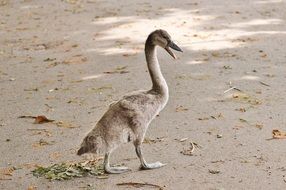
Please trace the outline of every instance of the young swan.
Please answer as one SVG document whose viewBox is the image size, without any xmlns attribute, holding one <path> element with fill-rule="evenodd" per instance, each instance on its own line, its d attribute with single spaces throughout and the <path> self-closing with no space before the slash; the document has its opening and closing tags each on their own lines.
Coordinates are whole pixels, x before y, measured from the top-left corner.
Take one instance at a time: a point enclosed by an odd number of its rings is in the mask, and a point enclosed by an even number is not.
<svg viewBox="0 0 286 190">
<path fill-rule="evenodd" d="M 130 170 L 126 167 L 111 167 L 109 163 L 109 159 L 111 152 L 122 143 L 133 141 L 135 147 L 136 153 L 140 160 L 141 164 L 141 169 L 150 169 L 159 168 L 165 165 L 159 162 L 151 163 L 148 164 L 143 157 L 141 147 L 146 132 L 149 124 L 155 117 L 165 106 L 169 97 L 168 86 L 161 72 L 156 53 L 156 46 L 159 46 L 163 48 L 175 59 L 177 58 L 170 48 L 183 52 L 171 39 L 170 35 L 165 30 L 156 30 L 149 35 L 145 44 L 145 54 L 149 72 L 153 85 L 151 90 L 135 92 L 133 94 L 124 96 L 122 99 L 115 103 L 111 104 L 108 110 L 98 122 L 93 130 L 89 132 L 83 141 L 80 148 L 77 153 L 79 155 L 86 153 L 105 154 L 104 163 L 104 168 L 107 173 L 122 173 Z"/>
</svg>

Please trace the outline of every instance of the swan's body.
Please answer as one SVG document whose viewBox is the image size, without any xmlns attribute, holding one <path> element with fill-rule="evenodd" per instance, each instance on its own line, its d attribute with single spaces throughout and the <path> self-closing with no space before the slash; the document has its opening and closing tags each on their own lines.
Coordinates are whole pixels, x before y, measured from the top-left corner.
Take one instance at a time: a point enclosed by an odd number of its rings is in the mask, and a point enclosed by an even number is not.
<svg viewBox="0 0 286 190">
<path fill-rule="evenodd" d="M 175 55 L 170 51 L 169 47 L 181 51 L 180 48 L 173 43 L 168 33 L 162 30 L 156 30 L 150 34 L 146 41 L 145 50 L 146 59 L 153 86 L 150 90 L 135 92 L 133 94 L 127 95 L 117 102 L 112 104 L 103 116 L 98 122 L 95 127 L 85 138 L 78 152 L 78 155 L 90 152 L 91 153 L 105 153 L 105 157 L 104 164 L 106 172 L 111 173 L 121 173 L 129 170 L 125 167 L 110 167 L 109 160 L 110 153 L 122 143 L 126 142 L 133 141 L 138 156 L 140 160 L 142 169 L 149 169 L 158 168 L 165 165 L 158 162 L 149 164 L 144 160 L 141 149 L 141 145 L 144 139 L 145 134 L 150 123 L 165 106 L 169 97 L 168 86 L 161 72 L 156 53 L 156 46 L 158 45 L 164 48 L 175 58 Z"/>
</svg>

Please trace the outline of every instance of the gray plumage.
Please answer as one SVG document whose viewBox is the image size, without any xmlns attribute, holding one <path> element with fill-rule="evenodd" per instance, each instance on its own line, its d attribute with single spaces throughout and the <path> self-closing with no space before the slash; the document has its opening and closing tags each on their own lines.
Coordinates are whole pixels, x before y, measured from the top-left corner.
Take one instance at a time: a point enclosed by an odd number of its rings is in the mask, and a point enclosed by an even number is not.
<svg viewBox="0 0 286 190">
<path fill-rule="evenodd" d="M 142 169 L 152 169 L 161 167 L 165 165 L 158 162 L 149 164 L 144 160 L 141 149 L 141 145 L 144 139 L 148 127 L 150 123 L 165 106 L 169 97 L 168 86 L 161 72 L 156 53 L 156 46 L 159 46 L 165 49 L 172 57 L 176 58 L 170 48 L 181 51 L 179 47 L 171 41 L 170 35 L 165 30 L 156 30 L 149 35 L 145 44 L 145 52 L 147 64 L 153 86 L 150 90 L 144 91 L 139 91 L 125 96 L 120 100 L 112 104 L 96 125 L 94 129 L 92 129 L 84 139 L 77 154 L 80 155 L 86 153 L 105 154 L 104 165 L 105 171 L 108 173 L 120 173 L 128 171 L 129 169 L 125 167 L 110 167 L 109 162 L 110 153 L 121 144 L 131 141 L 134 143 L 136 152 L 140 160 Z"/>
</svg>

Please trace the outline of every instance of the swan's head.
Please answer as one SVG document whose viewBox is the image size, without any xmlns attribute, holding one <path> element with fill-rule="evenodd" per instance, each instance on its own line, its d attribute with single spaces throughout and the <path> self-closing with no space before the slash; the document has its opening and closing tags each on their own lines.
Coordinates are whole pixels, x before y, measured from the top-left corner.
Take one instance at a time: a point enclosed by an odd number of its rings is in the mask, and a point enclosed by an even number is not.
<svg viewBox="0 0 286 190">
<path fill-rule="evenodd" d="M 175 59 L 176 59 L 176 55 L 170 50 L 172 49 L 177 51 L 184 52 L 172 41 L 171 37 L 165 30 L 159 29 L 160 30 L 156 30 L 150 34 L 147 40 L 148 41 L 149 39 L 151 44 L 156 46 L 157 45 L 163 48 Z"/>
</svg>

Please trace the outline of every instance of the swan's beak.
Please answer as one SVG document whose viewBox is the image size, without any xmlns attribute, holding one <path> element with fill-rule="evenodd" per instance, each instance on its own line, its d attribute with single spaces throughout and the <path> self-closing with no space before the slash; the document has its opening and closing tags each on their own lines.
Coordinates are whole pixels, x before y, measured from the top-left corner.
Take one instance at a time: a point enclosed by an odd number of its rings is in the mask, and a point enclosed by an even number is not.
<svg viewBox="0 0 286 190">
<path fill-rule="evenodd" d="M 184 52 L 181 50 L 182 49 L 178 47 L 174 42 L 170 42 L 166 48 L 165 49 L 175 60 L 177 58 L 175 54 L 172 52 L 170 48 L 171 48 L 177 51 Z"/>
</svg>

